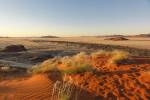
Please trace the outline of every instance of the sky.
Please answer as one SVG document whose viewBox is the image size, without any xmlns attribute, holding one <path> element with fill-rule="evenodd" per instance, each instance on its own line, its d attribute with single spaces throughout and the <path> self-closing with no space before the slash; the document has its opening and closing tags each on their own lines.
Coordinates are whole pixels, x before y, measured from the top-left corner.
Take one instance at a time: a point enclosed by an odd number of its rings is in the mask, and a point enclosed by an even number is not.
<svg viewBox="0 0 150 100">
<path fill-rule="evenodd" d="M 0 0 L 0 36 L 40 36 L 44 35 L 63 36 L 77 36 L 100 35 L 125 34 L 129 34 L 129 35 L 133 34 L 150 33 L 150 0 Z"/>
</svg>

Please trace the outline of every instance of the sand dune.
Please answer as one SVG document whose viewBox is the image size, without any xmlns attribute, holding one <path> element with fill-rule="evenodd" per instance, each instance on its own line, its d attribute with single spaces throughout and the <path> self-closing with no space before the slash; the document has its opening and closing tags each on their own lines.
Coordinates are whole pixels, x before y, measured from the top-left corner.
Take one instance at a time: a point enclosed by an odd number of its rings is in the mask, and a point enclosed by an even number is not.
<svg viewBox="0 0 150 100">
<path fill-rule="evenodd" d="M 26 79 L 7 80 L 5 81 L 0 82 L 0 100 L 49 100 L 47 99 L 51 97 L 51 91 L 53 84 L 52 86 L 52 81 L 48 79 L 46 75 L 37 75 Z"/>
<path fill-rule="evenodd" d="M 138 100 L 136 99 L 148 100 L 150 97 L 149 91 L 150 89 L 150 60 L 149 58 L 139 57 L 135 57 L 131 59 L 137 63 L 126 64 L 120 65 L 112 65 L 108 67 L 105 65 L 107 61 L 107 58 L 100 58 L 93 60 L 93 64 L 94 64 L 96 69 L 95 72 L 88 72 L 66 76 L 66 79 L 71 77 L 73 81 L 72 85 L 75 85 L 78 89 L 78 99 L 76 100 L 85 100 L 116 99 L 127 99 Z M 52 93 L 53 86 L 55 81 L 60 79 L 59 78 L 54 76 L 56 74 L 52 74 L 51 73 L 47 74 L 44 74 L 34 75 L 30 77 L 14 79 L 10 80 L 1 80 L 0 85 L 0 100 L 50 100 Z"/>
<path fill-rule="evenodd" d="M 68 75 L 64 78 L 72 79 L 71 86 L 75 86 L 75 92 L 77 92 L 77 100 L 103 100 L 114 99 L 125 100 L 129 99 L 134 100 L 148 100 L 150 97 L 150 56 L 149 58 L 150 53 L 149 50 L 143 50 L 148 48 L 149 44 L 149 40 L 132 40 L 131 38 L 127 42 L 123 41 L 116 41 L 112 42 L 104 40 L 104 42 L 102 38 L 90 37 L 86 38 L 80 37 L 74 38 L 59 38 L 59 40 L 47 38 L 28 38 L 30 39 L 24 38 L 20 39 L 20 38 L 1 39 L 0 43 L 1 49 L 2 49 L 8 45 L 14 44 L 18 44 L 18 43 L 22 44 L 27 48 L 27 52 L 23 52 L 11 53 L 0 52 L 0 100 L 56 100 L 51 98 L 55 82 L 58 81 L 64 82 L 63 79 L 64 75 L 60 74 L 60 71 L 44 73 L 44 74 L 31 75 L 25 71 L 33 65 L 42 63 L 45 60 L 58 56 L 62 57 L 66 56 L 70 56 L 83 51 L 88 53 L 86 54 L 92 53 L 98 50 L 105 50 L 111 51 L 115 49 L 124 50 L 134 55 L 123 63 L 117 65 L 109 64 L 109 56 L 99 56 L 93 59 L 94 58 L 89 57 L 88 60 L 92 65 L 93 70 L 90 72 L 86 72 Z M 134 46 L 138 48 L 144 47 L 144 49 L 139 49 L 124 47 L 123 43 L 128 44 L 124 46 L 130 46 L 130 42 Z M 58 66 L 58 70 L 60 70 L 68 67 L 59 62 L 59 65 L 63 66 Z M 101 45 L 106 42 L 109 44 L 120 44 L 123 46 Z M 5 68 L 10 68 L 9 72 L 8 70 L 2 70 Z M 89 43 L 97 43 L 98 44 L 86 44 Z M 71 96 L 74 97 L 74 92 Z M 17 67 L 24 67 L 22 69 Z M 66 42 L 71 41 L 73 42 Z"/>
</svg>

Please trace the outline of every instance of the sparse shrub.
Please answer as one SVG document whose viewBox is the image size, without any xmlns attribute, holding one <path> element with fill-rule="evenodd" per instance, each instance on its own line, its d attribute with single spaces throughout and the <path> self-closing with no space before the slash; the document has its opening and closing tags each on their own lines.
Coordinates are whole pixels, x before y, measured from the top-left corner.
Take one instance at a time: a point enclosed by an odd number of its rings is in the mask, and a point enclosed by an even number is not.
<svg viewBox="0 0 150 100">
<path fill-rule="evenodd" d="M 129 58 L 129 53 L 128 53 L 124 51 L 114 50 L 116 51 L 100 51 L 93 53 L 89 54 L 89 55 L 83 52 L 80 53 L 76 55 L 69 57 L 71 56 L 61 57 L 63 58 L 59 57 L 58 57 L 51 59 L 48 60 L 39 65 L 32 67 L 32 69 L 30 71 L 33 73 L 43 73 L 51 71 L 57 70 L 63 74 L 75 74 L 84 72 L 91 71 L 93 70 L 92 63 L 91 59 L 94 59 L 98 57 L 104 57 L 108 58 L 108 61 L 105 63 L 112 64 L 119 64 L 123 62 L 125 60 Z"/>
<path fill-rule="evenodd" d="M 112 56 L 110 60 L 109 59 L 110 64 L 120 64 L 121 63 L 129 58 L 129 53 L 124 51 L 123 51 L 116 50 L 112 52 Z"/>
<path fill-rule="evenodd" d="M 87 59 L 88 57 L 89 56 L 84 53 L 80 53 L 76 55 L 71 57 L 68 56 L 60 58 L 60 57 L 55 58 L 51 59 L 48 60 L 39 65 L 33 66 L 30 70 L 30 72 L 35 73 L 43 73 L 51 71 L 58 70 L 63 74 L 72 74 L 81 73 L 86 71 L 90 71 L 92 70 L 92 66 L 88 60 Z M 61 66 L 63 65 L 64 67 Z"/>
<path fill-rule="evenodd" d="M 61 72 L 64 74 L 75 74 L 89 71 L 92 71 L 92 66 L 88 64 L 83 64 L 85 63 L 81 64 L 76 64 L 76 67 L 71 67 L 67 69 L 63 69 Z"/>
<path fill-rule="evenodd" d="M 111 52 L 103 50 L 102 50 L 95 52 L 91 53 L 91 57 L 94 58 L 100 57 L 103 56 L 105 57 L 108 56 L 110 57 L 111 56 Z"/>
<path fill-rule="evenodd" d="M 33 73 L 34 74 L 39 73 L 43 73 L 51 71 L 57 70 L 57 67 L 56 67 L 58 63 L 59 59 L 60 58 L 55 58 L 47 60 L 41 64 L 33 66 L 30 70 L 29 68 L 29 72 Z"/>
<path fill-rule="evenodd" d="M 77 94 L 76 87 L 72 84 L 70 83 L 72 83 L 69 79 L 69 83 L 68 81 L 56 81 L 53 87 L 53 90 L 51 98 L 53 100 L 77 100 Z M 75 95 L 75 98 L 71 98 L 71 96 L 72 96 Z"/>
<path fill-rule="evenodd" d="M 72 74 L 81 73 L 87 71 L 91 71 L 92 70 L 92 66 L 88 60 L 89 57 L 86 53 L 82 52 L 72 57 L 65 57 L 61 59 L 62 64 L 68 68 L 62 69 L 63 74 Z"/>
<path fill-rule="evenodd" d="M 105 63 L 112 64 L 119 64 L 123 62 L 125 62 L 125 59 L 126 61 L 129 57 L 129 53 L 124 51 L 116 50 L 112 51 L 108 51 L 100 50 L 102 51 L 95 52 L 91 54 L 92 58 L 102 57 L 106 57 L 104 58 L 108 57 L 108 62 Z"/>
</svg>

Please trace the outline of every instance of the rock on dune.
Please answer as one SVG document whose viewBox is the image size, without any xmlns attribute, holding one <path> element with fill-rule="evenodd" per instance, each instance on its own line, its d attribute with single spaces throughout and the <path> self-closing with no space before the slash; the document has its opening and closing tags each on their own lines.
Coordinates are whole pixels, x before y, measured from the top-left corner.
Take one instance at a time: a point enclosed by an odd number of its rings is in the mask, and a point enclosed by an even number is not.
<svg viewBox="0 0 150 100">
<path fill-rule="evenodd" d="M 27 49 L 22 45 L 8 45 L 10 46 L 6 46 L 2 51 L 3 52 L 17 52 L 26 51 Z"/>
</svg>

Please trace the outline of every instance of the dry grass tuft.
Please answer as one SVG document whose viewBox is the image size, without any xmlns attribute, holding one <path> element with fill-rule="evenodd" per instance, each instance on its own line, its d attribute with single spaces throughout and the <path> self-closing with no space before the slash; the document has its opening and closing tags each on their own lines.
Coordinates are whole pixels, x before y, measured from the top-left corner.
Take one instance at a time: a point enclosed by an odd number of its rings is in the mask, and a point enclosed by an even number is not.
<svg viewBox="0 0 150 100">
<path fill-rule="evenodd" d="M 112 56 L 110 60 L 109 61 L 110 64 L 119 64 L 125 62 L 125 59 L 126 61 L 129 57 L 129 53 L 128 52 L 115 50 L 115 51 L 112 52 Z"/>
<path fill-rule="evenodd" d="M 113 53 L 108 51 L 102 50 L 99 51 L 91 53 L 91 57 L 93 58 L 102 57 L 110 57 L 112 54 Z"/>
<path fill-rule="evenodd" d="M 51 71 L 58 70 L 63 74 L 72 74 L 81 73 L 87 71 L 91 71 L 92 69 L 92 65 L 88 62 L 87 57 L 88 59 L 88 55 L 82 52 L 83 53 L 80 53 L 76 55 L 71 57 L 67 56 L 62 58 L 59 57 L 51 59 L 48 60 L 39 65 L 37 65 L 31 68 L 33 69 L 30 69 L 30 72 L 35 73 L 43 73 Z"/>
<path fill-rule="evenodd" d="M 57 67 L 56 67 L 59 60 L 59 58 L 52 58 L 54 59 L 50 59 L 45 61 L 41 64 L 33 66 L 30 70 L 29 68 L 29 73 L 37 74 L 38 73 L 43 73 L 51 71 L 53 71 L 57 70 Z"/>
<path fill-rule="evenodd" d="M 72 78 L 71 80 L 63 81 L 56 81 L 53 87 L 53 90 L 51 98 L 53 100 L 77 100 L 77 96 L 78 96 L 77 90 L 75 85 L 73 85 L 73 83 Z M 75 96 L 73 99 L 72 96 Z"/>
<path fill-rule="evenodd" d="M 62 69 L 62 72 L 65 74 L 72 74 L 81 73 L 87 71 L 91 71 L 92 70 L 92 66 L 88 60 L 89 57 L 86 53 L 82 52 L 72 57 L 65 57 L 61 59 L 62 65 L 66 66 L 66 68 Z"/>
<path fill-rule="evenodd" d="M 92 58 L 102 57 L 106 57 L 109 58 L 108 63 L 111 64 L 119 64 L 123 62 L 129 58 L 130 56 L 128 52 L 117 50 L 112 51 L 108 51 L 100 50 L 102 51 L 95 52 L 91 54 Z"/>
<path fill-rule="evenodd" d="M 33 67 L 30 71 L 33 73 L 43 73 L 56 70 L 62 73 L 63 74 L 75 74 L 84 72 L 91 71 L 93 70 L 92 63 L 91 59 L 94 59 L 98 57 L 107 57 L 108 59 L 109 60 L 105 63 L 112 64 L 119 64 L 123 62 L 125 62 L 125 60 L 129 58 L 129 53 L 128 53 L 124 51 L 123 51 L 116 50 L 111 52 L 109 51 L 100 51 L 89 54 L 89 55 L 84 52 L 82 52 L 76 55 L 69 57 L 71 56 L 61 57 L 63 58 L 59 57 L 58 57 L 51 59 L 48 60 L 39 65 Z"/>
</svg>

